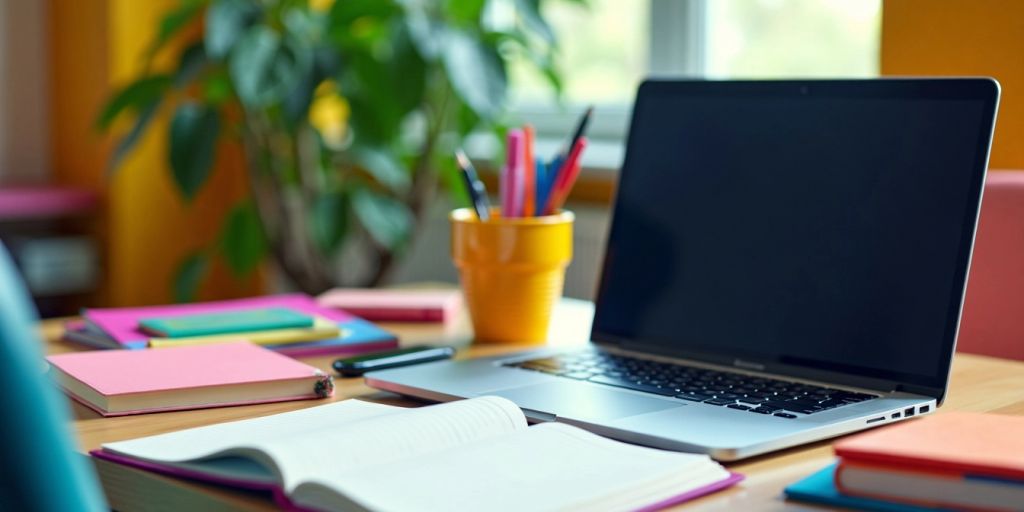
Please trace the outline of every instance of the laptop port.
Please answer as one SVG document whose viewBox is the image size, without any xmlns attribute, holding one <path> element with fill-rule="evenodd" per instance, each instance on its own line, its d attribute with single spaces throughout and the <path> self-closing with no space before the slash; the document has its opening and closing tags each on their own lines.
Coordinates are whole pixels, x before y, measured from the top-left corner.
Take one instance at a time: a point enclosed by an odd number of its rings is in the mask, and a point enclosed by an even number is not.
<svg viewBox="0 0 1024 512">
<path fill-rule="evenodd" d="M 930 406 L 926 406 L 928 405 L 919 407 L 918 412 L 918 413 L 922 414 L 926 413 L 930 411 Z"/>
<path fill-rule="evenodd" d="M 897 419 L 901 417 L 901 413 L 900 412 L 896 412 L 891 415 L 892 420 L 893 419 Z"/>
<path fill-rule="evenodd" d="M 904 410 L 904 416 L 906 417 L 910 417 L 914 415 L 915 411 L 913 407 Z"/>
<path fill-rule="evenodd" d="M 881 417 L 879 417 L 867 420 L 867 424 L 875 423 L 876 422 L 882 421 L 886 418 L 883 416 Z"/>
</svg>

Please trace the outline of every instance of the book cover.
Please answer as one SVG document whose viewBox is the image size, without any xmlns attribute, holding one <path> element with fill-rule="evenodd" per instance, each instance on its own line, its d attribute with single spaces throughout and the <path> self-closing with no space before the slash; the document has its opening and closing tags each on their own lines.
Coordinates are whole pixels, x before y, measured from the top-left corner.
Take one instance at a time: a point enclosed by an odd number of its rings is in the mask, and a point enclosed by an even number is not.
<svg viewBox="0 0 1024 512">
<path fill-rule="evenodd" d="M 311 327 L 291 328 L 285 328 L 257 331 L 251 331 L 183 337 L 172 337 L 150 338 L 149 343 L 150 348 L 162 348 L 178 346 L 211 344 L 242 340 L 259 345 L 284 345 L 292 343 L 300 343 L 338 337 L 344 334 L 336 323 L 320 317 L 315 317 L 314 323 Z"/>
<path fill-rule="evenodd" d="M 321 306 L 340 309 L 370 320 L 400 322 L 444 322 L 450 320 L 457 314 L 462 303 L 462 296 L 460 290 L 414 290 L 370 289 L 348 289 L 341 288 L 328 291 L 318 297 L 317 301 Z"/>
<path fill-rule="evenodd" d="M 834 475 L 837 464 L 833 464 L 785 488 L 784 493 L 787 498 L 804 502 L 839 507 L 848 509 L 883 512 L 920 512 L 944 510 L 940 509 L 902 504 L 867 498 L 847 496 L 840 493 L 836 488 Z"/>
<path fill-rule="evenodd" d="M 964 412 L 946 412 L 861 434 L 835 444 L 835 453 L 845 460 L 876 464 L 907 469 L 947 471 L 1020 480 L 1024 478 L 1024 417 Z"/>
<path fill-rule="evenodd" d="M 76 400 L 104 415 L 136 414 L 161 410 L 176 410 L 327 397 L 333 389 L 328 376 L 316 368 L 250 343 L 242 342 L 139 351 L 114 350 L 60 354 L 47 357 L 55 377 L 62 388 Z"/>
<path fill-rule="evenodd" d="M 271 308 L 259 308 L 242 311 L 195 314 L 143 319 L 139 322 L 141 329 L 156 336 L 170 338 L 181 338 L 245 332 L 257 332 L 286 329 L 311 328 L 314 324 L 314 316 L 304 315 L 287 308 L 273 307 Z"/>
</svg>

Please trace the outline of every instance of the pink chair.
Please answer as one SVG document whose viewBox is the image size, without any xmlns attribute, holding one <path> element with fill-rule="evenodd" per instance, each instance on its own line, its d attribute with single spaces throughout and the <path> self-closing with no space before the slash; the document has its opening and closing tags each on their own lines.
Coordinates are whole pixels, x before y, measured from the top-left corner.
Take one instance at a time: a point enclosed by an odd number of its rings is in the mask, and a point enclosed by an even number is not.
<svg viewBox="0 0 1024 512">
<path fill-rule="evenodd" d="M 957 349 L 963 352 L 1020 360 L 1024 360 L 1024 171 L 998 171 L 988 173 L 970 273 Z"/>
</svg>

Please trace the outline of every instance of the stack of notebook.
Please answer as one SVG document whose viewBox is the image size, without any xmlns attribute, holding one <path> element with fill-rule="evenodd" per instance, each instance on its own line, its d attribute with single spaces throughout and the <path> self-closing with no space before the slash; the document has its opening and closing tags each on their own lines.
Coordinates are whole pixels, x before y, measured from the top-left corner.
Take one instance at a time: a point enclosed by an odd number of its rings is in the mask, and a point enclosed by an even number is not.
<svg viewBox="0 0 1024 512">
<path fill-rule="evenodd" d="M 132 349 L 173 347 L 241 341 L 248 341 L 294 357 L 331 354 L 348 354 L 389 349 L 397 346 L 397 337 L 373 324 L 339 309 L 322 307 L 313 299 L 303 294 L 288 294 L 245 299 L 179 305 L 127 308 L 95 308 L 82 310 L 82 321 L 68 322 L 64 339 L 99 348 Z"/>
<path fill-rule="evenodd" d="M 860 435 L 837 443 L 835 449 L 839 462 L 786 489 L 787 497 L 799 500 L 866 510 L 904 511 L 939 510 L 1012 511 L 1024 508 L 1024 417 L 988 414 L 950 412 L 924 418 Z"/>
</svg>

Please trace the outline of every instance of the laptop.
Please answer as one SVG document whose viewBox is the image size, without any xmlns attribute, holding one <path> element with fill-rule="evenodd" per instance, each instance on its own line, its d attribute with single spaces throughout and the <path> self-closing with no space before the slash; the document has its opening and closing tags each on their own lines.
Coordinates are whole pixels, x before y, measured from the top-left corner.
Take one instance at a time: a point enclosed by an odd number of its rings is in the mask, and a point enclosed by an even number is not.
<svg viewBox="0 0 1024 512">
<path fill-rule="evenodd" d="M 612 438 L 665 449 L 706 453 L 719 460 L 734 460 L 935 412 L 946 395 L 1000 90 L 995 80 L 966 78 L 778 81 L 648 81 L 639 86 L 598 289 L 590 344 L 578 349 L 546 349 L 487 359 L 443 362 L 367 374 L 369 386 L 439 402 L 489 394 L 516 402 L 532 420 L 570 423 Z"/>
</svg>

